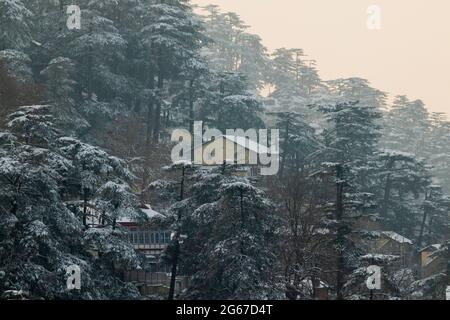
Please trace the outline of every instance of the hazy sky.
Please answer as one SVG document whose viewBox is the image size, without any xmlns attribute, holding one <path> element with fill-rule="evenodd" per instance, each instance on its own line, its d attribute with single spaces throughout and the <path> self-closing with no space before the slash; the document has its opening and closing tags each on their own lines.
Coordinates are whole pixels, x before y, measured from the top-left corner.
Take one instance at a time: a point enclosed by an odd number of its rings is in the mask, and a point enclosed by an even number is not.
<svg viewBox="0 0 450 320">
<path fill-rule="evenodd" d="M 195 4 L 218 4 L 224 12 L 231 11 L 238 13 L 250 27 L 249 32 L 259 34 L 269 51 L 279 47 L 291 47 L 302 48 L 309 57 L 317 61 L 321 76 L 324 80 L 355 76 L 368 79 L 374 87 L 388 92 L 392 95 L 405 94 L 411 99 L 422 99 L 430 110 L 445 112 L 450 116 L 450 0 L 445 0 L 292 0 L 191 0 Z M 367 10 L 370 5 L 378 5 L 381 9 L 381 30 L 369 30 L 367 26 L 368 15 Z"/>
</svg>

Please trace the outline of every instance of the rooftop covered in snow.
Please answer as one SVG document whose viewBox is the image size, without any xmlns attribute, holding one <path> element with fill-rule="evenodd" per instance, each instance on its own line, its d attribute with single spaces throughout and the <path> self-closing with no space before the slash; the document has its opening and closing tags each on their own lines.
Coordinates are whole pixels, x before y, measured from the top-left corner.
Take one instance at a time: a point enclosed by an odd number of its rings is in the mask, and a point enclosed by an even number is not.
<svg viewBox="0 0 450 320">
<path fill-rule="evenodd" d="M 382 234 L 399 243 L 407 243 L 412 245 L 413 243 L 411 240 L 405 237 L 404 237 L 397 233 L 392 231 L 383 231 Z"/>
<path fill-rule="evenodd" d="M 279 154 L 279 150 L 277 150 L 274 148 L 268 147 L 261 144 L 256 141 L 252 140 L 248 137 L 242 136 L 227 135 L 223 135 L 218 137 L 214 140 L 207 141 L 202 144 L 202 145 L 197 147 L 196 149 L 204 146 L 217 140 L 222 139 L 235 143 L 240 146 L 253 152 L 263 154 Z"/>
<path fill-rule="evenodd" d="M 141 208 L 140 209 L 145 215 L 149 220 L 156 218 L 162 218 L 166 217 L 162 214 L 152 209 L 150 205 L 146 204 Z M 135 217 L 122 217 L 116 222 L 121 223 L 137 223 L 139 222 L 137 218 Z"/>
</svg>

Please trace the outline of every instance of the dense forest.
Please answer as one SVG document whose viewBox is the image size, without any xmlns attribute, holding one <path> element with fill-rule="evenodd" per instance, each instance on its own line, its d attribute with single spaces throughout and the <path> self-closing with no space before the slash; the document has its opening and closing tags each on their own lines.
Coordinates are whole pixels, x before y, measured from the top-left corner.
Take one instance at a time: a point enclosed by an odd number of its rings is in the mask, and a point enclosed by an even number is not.
<svg viewBox="0 0 450 320">
<path fill-rule="evenodd" d="M 118 270 L 144 268 L 145 258 L 135 250 L 119 220 L 125 216 L 175 232 L 162 257 L 175 273 L 189 277 L 190 282 L 176 299 L 316 299 L 318 290 L 326 287 L 329 299 L 444 299 L 449 280 L 450 166 L 450 122 L 443 113 L 430 113 L 422 101 L 398 95 L 391 103 L 388 94 L 372 87 L 368 80 L 359 78 L 321 80 L 315 61 L 299 48 L 280 48 L 270 53 L 237 14 L 211 6 L 196 11 L 187 0 L 0 0 L 0 298 L 34 299 L 163 299 L 167 296 L 144 296 L 134 284 L 123 280 Z M 277 175 L 249 178 L 232 174 L 235 166 L 226 164 L 205 171 L 191 163 L 171 163 L 171 132 L 178 127 L 194 132 L 194 121 L 202 121 L 207 128 L 228 129 L 280 129 L 280 168 Z M 433 245 L 432 257 L 444 261 L 445 267 L 425 277 L 421 272 L 420 250 Z M 371 244 L 386 235 L 402 248 L 410 244 L 411 258 L 395 252 L 373 252 Z M 81 290 L 66 290 L 66 269 L 75 264 L 83 270 Z M 382 267 L 382 289 L 368 290 L 366 283 L 370 264 Z M 150 222 L 139 207 L 148 203 L 164 217 Z M 80 28 L 70 28 L 71 4 L 81 8 Z M 101 213 L 100 226 L 92 227 L 88 218 L 92 208 Z"/>
</svg>

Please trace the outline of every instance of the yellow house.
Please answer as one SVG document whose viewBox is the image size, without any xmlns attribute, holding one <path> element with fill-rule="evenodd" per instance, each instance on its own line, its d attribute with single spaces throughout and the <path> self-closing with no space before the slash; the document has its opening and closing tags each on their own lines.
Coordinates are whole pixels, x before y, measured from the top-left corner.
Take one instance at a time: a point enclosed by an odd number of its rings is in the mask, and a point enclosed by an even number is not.
<svg viewBox="0 0 450 320">
<path fill-rule="evenodd" d="M 420 251 L 421 267 L 421 277 L 426 278 L 439 273 L 445 273 L 447 264 L 446 260 L 441 256 L 435 255 L 434 253 L 443 247 L 439 244 L 434 244 L 424 248 Z"/>
<path fill-rule="evenodd" d="M 196 164 L 200 160 L 201 164 L 205 167 L 219 166 L 225 164 L 223 163 L 240 165 L 244 166 L 240 173 L 242 175 L 256 176 L 259 172 L 259 169 L 266 164 L 261 162 L 261 156 L 266 156 L 270 157 L 274 156 L 278 156 L 278 151 L 274 151 L 269 148 L 254 141 L 247 137 L 239 136 L 223 135 L 205 143 L 194 149 L 194 157 Z"/>
<path fill-rule="evenodd" d="M 400 261 L 402 265 L 409 265 L 414 262 L 415 254 L 415 250 L 412 241 L 406 238 L 395 232 L 391 231 L 383 231 L 378 234 L 379 235 L 373 244 L 372 251 L 377 254 L 392 255 L 396 255 L 400 257 Z"/>
</svg>

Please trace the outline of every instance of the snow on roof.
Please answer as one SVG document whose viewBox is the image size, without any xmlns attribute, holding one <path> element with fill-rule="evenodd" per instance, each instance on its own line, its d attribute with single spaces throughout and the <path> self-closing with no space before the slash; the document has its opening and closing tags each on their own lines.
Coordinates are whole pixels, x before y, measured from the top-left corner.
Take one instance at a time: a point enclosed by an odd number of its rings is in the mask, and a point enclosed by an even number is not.
<svg viewBox="0 0 450 320">
<path fill-rule="evenodd" d="M 145 204 L 146 208 L 141 208 L 141 211 L 146 214 L 146 215 L 149 219 L 157 217 L 165 217 L 162 214 L 153 210 L 150 205 L 146 205 Z"/>
<path fill-rule="evenodd" d="M 270 154 L 279 154 L 279 151 L 277 150 L 273 147 L 269 148 L 254 141 L 247 137 L 241 136 L 225 135 L 224 135 L 217 137 L 217 139 L 222 138 L 223 138 L 230 141 L 235 143 L 249 150 L 257 153 Z M 202 146 L 209 143 L 214 141 L 208 141 L 202 144 Z"/>
<path fill-rule="evenodd" d="M 151 219 L 157 217 L 164 217 L 164 215 L 153 210 L 150 205 L 146 204 L 145 206 L 144 204 L 144 208 L 140 208 L 142 212 L 146 215 L 148 219 Z M 121 217 L 118 222 L 119 223 L 130 223 L 137 222 L 136 218 L 132 217 Z"/>
<path fill-rule="evenodd" d="M 414 154 L 406 152 L 404 152 L 397 150 L 387 149 L 383 149 L 382 152 L 386 155 L 396 156 L 411 157 L 415 157 Z"/>
<path fill-rule="evenodd" d="M 439 250 L 443 247 L 442 246 L 441 244 L 431 244 L 433 245 L 429 245 L 420 250 L 420 252 L 421 252 L 431 249 L 433 251 Z"/>
<path fill-rule="evenodd" d="M 330 230 L 327 228 L 316 228 L 318 229 L 314 230 L 314 234 L 319 234 L 323 235 L 330 234 Z"/>
<path fill-rule="evenodd" d="M 267 153 L 278 154 L 278 150 L 274 150 L 274 148 L 269 148 L 256 142 L 252 140 L 247 137 L 239 136 L 224 135 L 223 137 L 226 139 L 236 143 L 237 144 L 252 151 L 259 153 Z"/>
<path fill-rule="evenodd" d="M 399 256 L 395 255 L 374 254 L 373 254 L 369 253 L 359 258 L 362 260 L 372 260 L 378 263 L 385 262 L 390 262 L 395 261 L 399 259 Z"/>
<path fill-rule="evenodd" d="M 401 243 L 405 243 L 412 244 L 414 243 L 410 240 L 406 238 L 395 232 L 391 231 L 385 231 L 381 233 L 383 234 L 395 241 Z"/>
</svg>

